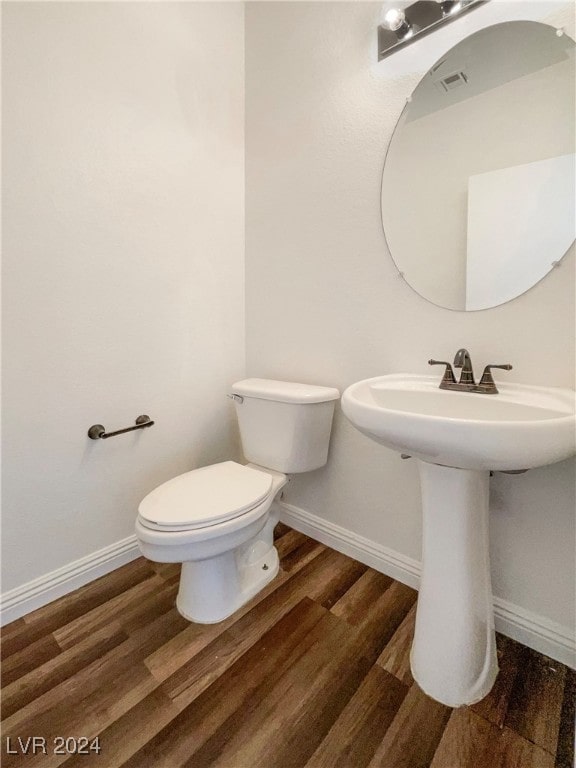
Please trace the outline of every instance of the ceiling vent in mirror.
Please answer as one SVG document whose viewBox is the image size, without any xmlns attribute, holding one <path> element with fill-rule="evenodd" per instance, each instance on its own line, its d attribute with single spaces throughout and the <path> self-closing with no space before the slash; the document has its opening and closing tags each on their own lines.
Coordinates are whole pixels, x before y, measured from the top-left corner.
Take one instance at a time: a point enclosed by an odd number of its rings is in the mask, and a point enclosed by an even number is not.
<svg viewBox="0 0 576 768">
<path fill-rule="evenodd" d="M 466 85 L 468 82 L 468 78 L 464 72 L 460 71 L 446 76 L 434 82 L 436 88 L 442 92 L 447 92 Z"/>
</svg>

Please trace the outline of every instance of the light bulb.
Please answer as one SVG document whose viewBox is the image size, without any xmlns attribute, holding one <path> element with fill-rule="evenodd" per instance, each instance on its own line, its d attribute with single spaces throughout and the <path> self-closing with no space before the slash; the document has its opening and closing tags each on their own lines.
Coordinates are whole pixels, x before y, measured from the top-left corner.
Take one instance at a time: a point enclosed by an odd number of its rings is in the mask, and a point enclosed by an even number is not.
<svg viewBox="0 0 576 768">
<path fill-rule="evenodd" d="M 399 30 L 402 26 L 406 24 L 405 18 L 405 14 L 402 10 L 393 8 L 386 12 L 384 19 L 384 23 L 390 30 L 395 32 Z"/>
</svg>

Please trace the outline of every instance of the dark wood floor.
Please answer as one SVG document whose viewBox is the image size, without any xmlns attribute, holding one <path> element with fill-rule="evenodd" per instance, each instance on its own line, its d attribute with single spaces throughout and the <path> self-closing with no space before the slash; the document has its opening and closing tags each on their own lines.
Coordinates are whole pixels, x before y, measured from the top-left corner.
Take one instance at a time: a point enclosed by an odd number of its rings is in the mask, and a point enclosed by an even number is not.
<svg viewBox="0 0 576 768">
<path fill-rule="evenodd" d="M 501 673 L 491 694 L 474 707 L 452 710 L 426 697 L 412 680 L 408 659 L 414 620 L 416 591 L 280 525 L 276 533 L 282 568 L 276 580 L 232 618 L 218 625 L 203 626 L 187 623 L 174 608 L 179 569 L 140 559 L 5 627 L 2 633 L 3 766 L 73 766 L 163 768 L 218 766 L 225 768 L 364 768 L 573 768 L 575 673 L 563 666 L 503 637 L 498 637 Z M 58 737 L 99 737 L 100 754 L 54 755 L 53 738 Z M 46 737 L 48 754 L 23 754 L 27 736 Z"/>
</svg>

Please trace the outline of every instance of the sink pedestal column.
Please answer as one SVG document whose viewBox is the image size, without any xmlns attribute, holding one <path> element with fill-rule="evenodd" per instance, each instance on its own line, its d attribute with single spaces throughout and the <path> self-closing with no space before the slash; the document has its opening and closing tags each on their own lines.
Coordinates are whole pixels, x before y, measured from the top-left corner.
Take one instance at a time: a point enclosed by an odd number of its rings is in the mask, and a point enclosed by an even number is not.
<svg viewBox="0 0 576 768">
<path fill-rule="evenodd" d="M 425 693 L 444 704 L 454 707 L 473 703 L 487 695 L 494 683 L 498 670 L 495 641 L 489 555 L 488 513 L 489 471 L 458 469 L 418 461 L 421 483 L 423 515 L 422 575 L 418 600 L 415 633 L 411 655 L 411 667 L 414 678 Z"/>
</svg>

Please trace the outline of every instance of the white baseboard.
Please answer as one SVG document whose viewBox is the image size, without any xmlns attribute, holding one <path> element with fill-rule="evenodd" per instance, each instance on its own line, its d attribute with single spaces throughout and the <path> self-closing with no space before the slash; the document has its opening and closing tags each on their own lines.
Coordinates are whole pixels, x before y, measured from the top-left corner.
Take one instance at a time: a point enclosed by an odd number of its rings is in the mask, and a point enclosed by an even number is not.
<svg viewBox="0 0 576 768">
<path fill-rule="evenodd" d="M 135 559 L 140 556 L 135 534 L 106 547 L 1 595 L 0 600 L 0 626 L 7 624 L 104 575 Z"/>
<path fill-rule="evenodd" d="M 420 562 L 381 545 L 305 510 L 284 502 L 278 502 L 281 520 L 286 524 L 318 541 L 375 569 L 413 588 L 418 589 L 421 567 Z M 572 668 L 576 668 L 576 638 L 570 628 L 559 624 L 498 597 L 493 598 L 496 631 Z"/>
</svg>

